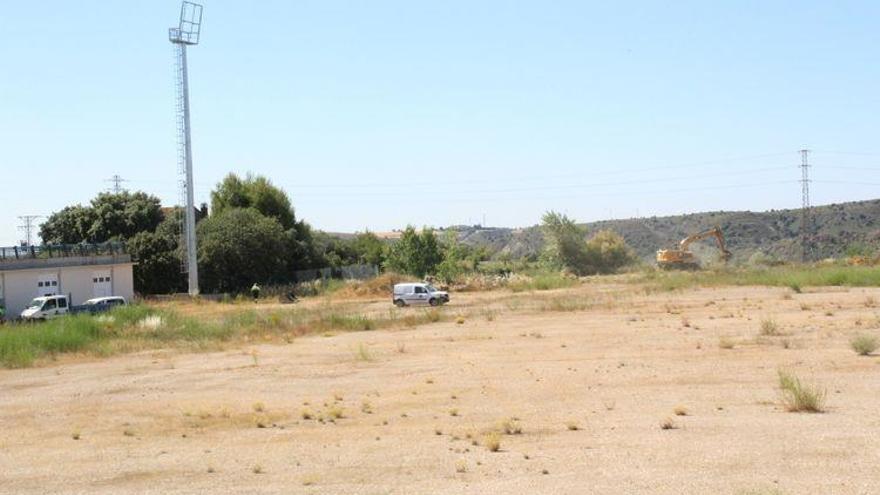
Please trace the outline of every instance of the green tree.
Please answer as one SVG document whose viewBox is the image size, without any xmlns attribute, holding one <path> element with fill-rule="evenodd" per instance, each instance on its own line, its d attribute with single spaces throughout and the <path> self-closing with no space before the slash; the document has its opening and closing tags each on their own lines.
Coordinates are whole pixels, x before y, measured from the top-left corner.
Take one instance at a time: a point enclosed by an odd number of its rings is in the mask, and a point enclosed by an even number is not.
<svg viewBox="0 0 880 495">
<path fill-rule="evenodd" d="M 452 230 L 447 230 L 443 244 L 442 261 L 437 265 L 436 274 L 439 279 L 446 283 L 452 283 L 461 276 L 465 269 L 466 258 L 468 254 L 467 247 L 458 242 L 458 235 L 456 231 Z"/>
<path fill-rule="evenodd" d="M 585 268 L 588 273 L 613 273 L 625 266 L 633 263 L 636 259 L 634 252 L 626 243 L 622 236 L 611 230 L 599 230 L 586 244 L 586 249 L 588 264 Z"/>
<path fill-rule="evenodd" d="M 156 197 L 145 193 L 124 191 L 120 193 L 102 193 L 92 200 L 89 206 L 76 205 L 67 207 L 51 215 L 41 228 L 40 234 L 44 243 L 51 244 L 63 243 L 68 244 L 87 242 L 105 242 L 111 240 L 126 240 L 140 232 L 153 232 L 163 219 L 160 200 Z"/>
<path fill-rule="evenodd" d="M 402 234 L 400 239 L 391 246 L 388 253 L 386 264 L 389 269 L 419 277 L 423 277 L 429 273 L 433 273 L 441 259 L 441 255 L 437 240 L 432 230 L 424 228 L 421 234 L 417 233 L 414 227 L 408 226 Z"/>
<path fill-rule="evenodd" d="M 211 194 L 211 201 L 212 211 L 217 214 L 231 208 L 252 208 L 263 215 L 277 220 L 285 230 L 294 229 L 296 222 L 295 213 L 290 200 L 285 192 L 271 183 L 266 177 L 248 174 L 244 179 L 239 178 L 235 173 L 230 173 L 220 182 Z"/>
<path fill-rule="evenodd" d="M 565 215 L 551 211 L 544 214 L 542 221 L 542 228 L 546 242 L 545 253 L 545 259 L 552 265 L 564 268 L 578 275 L 584 275 L 588 269 L 589 262 L 585 240 L 586 231 Z"/>
<path fill-rule="evenodd" d="M 353 248 L 360 263 L 382 266 L 385 262 L 386 244 L 380 238 L 370 231 L 357 234 L 353 242 Z"/>
<path fill-rule="evenodd" d="M 95 218 L 90 230 L 90 236 L 98 242 L 103 242 L 109 240 L 125 240 L 140 232 L 149 231 L 154 231 L 163 219 L 160 199 L 142 192 L 131 193 L 126 190 L 118 194 L 110 193 L 99 194 L 91 203 Z"/>
<path fill-rule="evenodd" d="M 44 244 L 74 244 L 86 242 L 95 242 L 91 236 L 90 231 L 95 219 L 94 211 L 89 207 L 80 205 L 68 206 L 57 212 L 52 213 L 48 219 L 41 225 L 40 234 Z"/>
<path fill-rule="evenodd" d="M 224 208 L 221 212 L 213 214 L 198 224 L 197 230 L 198 238 L 200 282 L 205 292 L 235 292 L 247 289 L 255 282 L 270 283 L 284 281 L 289 279 L 290 256 L 288 251 L 290 238 L 277 219 L 261 215 L 257 210 L 249 208 Z"/>
<path fill-rule="evenodd" d="M 127 250 L 137 262 L 133 271 L 135 287 L 140 294 L 164 294 L 182 292 L 185 288 L 184 276 L 181 270 L 180 229 L 181 225 L 180 214 L 176 213 L 167 217 L 157 228 L 155 232 L 140 232 L 127 241 Z"/>
<path fill-rule="evenodd" d="M 552 264 L 563 268 L 579 276 L 601 273 L 612 273 L 625 265 L 633 263 L 636 258 L 633 252 L 620 235 L 610 230 L 599 230 L 589 241 L 585 242 L 586 231 L 565 215 L 552 211 L 544 214 L 542 226 L 546 241 L 545 258 Z"/>
</svg>

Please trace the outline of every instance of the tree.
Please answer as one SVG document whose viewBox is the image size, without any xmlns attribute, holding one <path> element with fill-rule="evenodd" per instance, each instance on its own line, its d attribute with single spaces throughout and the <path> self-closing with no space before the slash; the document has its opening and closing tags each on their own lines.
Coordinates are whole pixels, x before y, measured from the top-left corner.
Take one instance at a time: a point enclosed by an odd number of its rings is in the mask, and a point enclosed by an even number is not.
<svg viewBox="0 0 880 495">
<path fill-rule="evenodd" d="M 444 241 L 443 258 L 436 268 L 436 273 L 439 279 L 446 283 L 453 283 L 464 271 L 464 264 L 466 259 L 467 251 L 463 245 L 458 242 L 458 236 L 457 232 L 453 230 L 448 230 Z"/>
<path fill-rule="evenodd" d="M 551 211 L 544 214 L 542 221 L 542 227 L 546 242 L 545 257 L 551 264 L 567 269 L 578 275 L 583 275 L 588 264 L 586 246 L 584 240 L 586 231 L 565 215 Z"/>
<path fill-rule="evenodd" d="M 611 230 L 600 230 L 586 243 L 587 251 L 587 258 L 589 262 L 587 269 L 590 273 L 613 273 L 625 266 L 631 264 L 637 259 L 632 249 L 626 243 L 622 236 Z"/>
<path fill-rule="evenodd" d="M 421 234 L 417 233 L 414 227 L 408 226 L 402 234 L 400 239 L 390 247 L 386 262 L 388 269 L 421 277 L 433 272 L 442 259 L 436 237 L 431 229 L 424 228 Z"/>
<path fill-rule="evenodd" d="M 74 244 L 94 241 L 90 236 L 90 230 L 95 218 L 94 212 L 91 208 L 80 205 L 68 206 L 57 212 L 52 213 L 48 219 L 41 225 L 40 234 L 44 244 Z"/>
<path fill-rule="evenodd" d="M 131 193 L 124 191 L 120 193 L 102 193 L 92 200 L 90 206 L 75 205 L 67 207 L 58 212 L 53 213 L 41 228 L 40 234 L 44 243 L 51 244 L 63 243 L 68 244 L 87 242 L 105 242 L 111 240 L 125 241 L 140 232 L 153 232 L 163 219 L 160 200 L 156 197 L 142 192 Z"/>
<path fill-rule="evenodd" d="M 612 273 L 635 260 L 635 255 L 619 234 L 609 230 L 598 231 L 589 241 L 584 242 L 585 230 L 565 215 L 550 211 L 544 215 L 542 225 L 547 243 L 546 257 L 551 263 L 564 268 L 577 275 L 590 275 L 598 273 Z"/>
<path fill-rule="evenodd" d="M 197 230 L 199 255 L 200 282 L 205 291 L 232 292 L 244 290 L 255 282 L 270 283 L 289 280 L 289 254 L 288 249 L 290 239 L 278 220 L 261 215 L 257 210 L 250 208 L 225 208 L 199 223 Z"/>
<path fill-rule="evenodd" d="M 181 270 L 180 230 L 181 224 L 179 214 L 174 214 L 167 217 L 157 228 L 155 232 L 140 232 L 127 241 L 127 250 L 137 261 L 133 271 L 135 287 L 140 294 L 164 294 L 180 292 L 185 289 L 185 283 L 184 276 Z"/>
<path fill-rule="evenodd" d="M 358 262 L 373 265 L 380 266 L 385 262 L 386 243 L 373 233 L 367 230 L 366 232 L 357 234 L 353 242 L 353 248 L 358 258 Z"/>
<path fill-rule="evenodd" d="M 212 211 L 216 214 L 230 208 L 252 208 L 264 215 L 276 219 L 285 231 L 294 228 L 296 222 L 295 215 L 290 199 L 284 191 L 276 187 L 265 177 L 248 174 L 243 180 L 233 173 L 229 173 L 217 186 L 211 194 Z"/>
</svg>

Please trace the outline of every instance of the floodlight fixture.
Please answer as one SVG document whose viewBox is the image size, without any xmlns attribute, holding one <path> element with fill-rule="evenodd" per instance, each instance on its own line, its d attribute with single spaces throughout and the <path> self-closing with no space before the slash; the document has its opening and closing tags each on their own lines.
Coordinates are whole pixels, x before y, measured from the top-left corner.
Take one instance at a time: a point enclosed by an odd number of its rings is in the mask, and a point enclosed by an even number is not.
<svg viewBox="0 0 880 495">
<path fill-rule="evenodd" d="M 182 1 L 179 23 L 178 27 L 169 29 L 169 39 L 172 43 L 176 43 L 190 45 L 196 45 L 199 43 L 203 6 L 194 2 Z"/>
</svg>

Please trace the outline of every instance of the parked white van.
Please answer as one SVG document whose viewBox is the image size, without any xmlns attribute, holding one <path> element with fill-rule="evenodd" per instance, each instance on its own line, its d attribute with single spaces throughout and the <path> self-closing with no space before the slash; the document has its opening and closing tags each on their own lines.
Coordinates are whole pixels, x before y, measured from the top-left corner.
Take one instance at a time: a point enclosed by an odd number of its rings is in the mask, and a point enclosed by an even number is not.
<svg viewBox="0 0 880 495">
<path fill-rule="evenodd" d="M 26 309 L 21 312 L 20 317 L 26 320 L 45 320 L 59 317 L 67 314 L 69 310 L 69 306 L 68 296 L 64 295 L 52 295 L 34 298 Z"/>
<path fill-rule="evenodd" d="M 424 305 L 437 306 L 449 302 L 449 294 L 445 291 L 439 291 L 430 284 L 424 283 L 403 283 L 401 284 L 396 284 L 393 289 L 393 302 L 396 306 L 401 307 L 412 305 Z"/>
</svg>

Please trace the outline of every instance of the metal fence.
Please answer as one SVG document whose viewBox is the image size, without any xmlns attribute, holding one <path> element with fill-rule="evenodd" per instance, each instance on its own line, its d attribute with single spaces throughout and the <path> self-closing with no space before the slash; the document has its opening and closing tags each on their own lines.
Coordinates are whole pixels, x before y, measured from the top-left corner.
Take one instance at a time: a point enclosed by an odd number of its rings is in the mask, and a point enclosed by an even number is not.
<svg viewBox="0 0 880 495">
<path fill-rule="evenodd" d="M 78 257 L 108 255 L 126 254 L 124 242 L 107 242 L 96 244 L 64 244 L 33 246 L 22 246 L 0 247 L 0 260 L 4 261 L 20 259 L 43 259 L 69 257 Z"/>
<path fill-rule="evenodd" d="M 293 272 L 293 278 L 296 283 L 310 282 L 319 279 L 323 280 L 332 279 L 343 279 L 347 280 L 352 279 L 361 280 L 371 278 L 379 275 L 379 269 L 377 265 L 358 264 L 339 267 L 330 267 L 318 269 L 301 270 Z"/>
</svg>

